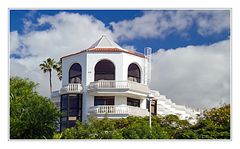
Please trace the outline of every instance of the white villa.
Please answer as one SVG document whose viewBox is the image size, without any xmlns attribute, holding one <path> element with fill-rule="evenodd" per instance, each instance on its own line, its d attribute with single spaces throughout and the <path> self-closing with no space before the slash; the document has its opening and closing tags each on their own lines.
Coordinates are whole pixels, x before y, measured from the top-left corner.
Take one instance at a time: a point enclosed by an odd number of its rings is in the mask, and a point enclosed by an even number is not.
<svg viewBox="0 0 240 149">
<path fill-rule="evenodd" d="M 179 116 L 179 118 L 188 120 L 192 123 L 194 123 L 199 112 L 181 105 L 177 105 L 155 90 L 151 90 L 148 85 L 150 78 L 151 53 L 149 49 L 147 50 L 147 54 L 144 54 L 122 48 L 117 44 L 104 35 L 100 39 L 87 49 L 74 54 L 67 55 L 61 58 L 62 62 L 62 86 L 59 91 L 52 92 L 51 99 L 59 106 L 63 114 L 61 121 L 61 130 L 75 125 L 76 120 L 86 121 L 90 115 L 101 119 L 105 117 L 112 118 L 124 118 L 130 116 L 149 116 L 149 108 L 152 114 L 159 115 L 164 115 L 173 114 Z M 148 98 L 152 97 L 151 105 L 150 106 Z"/>
</svg>

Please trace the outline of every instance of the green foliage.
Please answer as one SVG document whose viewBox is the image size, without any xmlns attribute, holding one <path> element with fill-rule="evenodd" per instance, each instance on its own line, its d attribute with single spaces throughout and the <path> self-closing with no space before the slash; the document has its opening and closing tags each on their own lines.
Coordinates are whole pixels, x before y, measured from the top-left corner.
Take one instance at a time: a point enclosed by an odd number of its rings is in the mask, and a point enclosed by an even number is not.
<svg viewBox="0 0 240 149">
<path fill-rule="evenodd" d="M 225 105 L 219 108 L 214 108 L 208 111 L 205 111 L 204 114 L 195 125 L 191 125 L 188 121 L 184 120 L 180 120 L 177 116 L 173 115 L 161 116 L 152 116 L 152 128 L 149 127 L 148 117 L 130 117 L 119 119 L 108 119 L 106 118 L 102 119 L 90 118 L 88 122 L 84 123 L 78 122 L 76 127 L 67 129 L 63 132 L 62 139 L 66 138 L 71 139 L 230 139 L 230 105 Z"/>
<path fill-rule="evenodd" d="M 58 65 L 55 61 L 54 59 L 50 58 L 46 59 L 48 60 L 42 61 L 44 62 L 39 65 L 41 69 L 44 73 L 49 72 L 49 79 L 50 91 L 50 95 L 52 92 L 52 76 L 51 76 L 52 74 L 52 70 L 55 69 L 55 70 L 59 69 L 58 66 Z"/>
<path fill-rule="evenodd" d="M 197 133 L 199 139 L 229 139 L 230 137 L 230 105 L 225 105 L 219 108 L 214 108 L 210 110 L 204 112 L 204 116 L 203 117 L 199 119 L 198 123 L 191 128 Z"/>
<path fill-rule="evenodd" d="M 59 61 L 54 65 L 54 69 L 57 71 L 57 75 L 60 81 L 61 79 L 62 81 L 62 61 L 61 60 Z"/>
<path fill-rule="evenodd" d="M 126 139 L 150 139 L 152 138 L 151 131 L 151 130 L 147 121 L 146 120 L 142 120 L 142 118 L 136 118 L 136 120 L 128 125 L 128 127 L 124 128 L 123 131 L 123 137 Z"/>
<path fill-rule="evenodd" d="M 46 98 L 39 95 L 36 91 L 37 84 L 27 79 L 23 79 L 18 77 L 11 77 L 10 82 L 10 138 L 19 138 L 23 139 L 27 138 L 31 139 L 40 138 L 52 138 L 55 131 L 57 127 L 60 114 L 58 110 L 54 104 Z"/>
<path fill-rule="evenodd" d="M 66 139 L 230 139 L 230 105 L 223 105 L 222 107 L 206 110 L 195 125 L 191 125 L 187 120 L 180 120 L 177 116 L 173 115 L 161 116 L 152 116 L 152 128 L 149 127 L 149 117 L 130 117 L 119 119 L 111 119 L 105 118 L 101 119 L 91 118 L 86 122 L 80 122 L 78 121 L 75 127 L 66 129 L 60 133 L 56 133 L 59 117 L 59 112 L 53 103 L 52 103 L 46 98 L 39 96 L 36 91 L 37 84 L 27 79 L 22 79 L 18 77 L 12 77 L 10 80 L 10 138 L 43 138 Z"/>
</svg>

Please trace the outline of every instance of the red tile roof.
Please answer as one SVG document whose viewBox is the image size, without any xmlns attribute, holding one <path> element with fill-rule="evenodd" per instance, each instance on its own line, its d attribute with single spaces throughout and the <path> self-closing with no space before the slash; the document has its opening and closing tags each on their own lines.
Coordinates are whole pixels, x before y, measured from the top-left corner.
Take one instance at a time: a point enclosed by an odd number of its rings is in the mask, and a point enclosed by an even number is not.
<svg viewBox="0 0 240 149">
<path fill-rule="evenodd" d="M 139 57 L 146 58 L 144 55 L 144 54 L 134 51 L 130 50 L 125 50 L 117 48 L 90 48 L 92 49 L 87 49 L 79 52 L 68 55 L 65 56 L 60 59 L 75 55 L 85 52 L 122 52 L 137 56 Z"/>
<path fill-rule="evenodd" d="M 90 48 L 92 49 L 87 49 L 87 51 L 94 52 L 126 52 L 124 50 L 117 48 Z"/>
</svg>

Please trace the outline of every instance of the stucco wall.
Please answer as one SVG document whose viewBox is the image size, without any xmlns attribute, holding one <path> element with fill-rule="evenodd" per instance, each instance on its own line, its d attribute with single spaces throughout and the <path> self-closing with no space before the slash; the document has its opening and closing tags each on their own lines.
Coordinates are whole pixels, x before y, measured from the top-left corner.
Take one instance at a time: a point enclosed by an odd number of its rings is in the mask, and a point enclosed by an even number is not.
<svg viewBox="0 0 240 149">
<path fill-rule="evenodd" d="M 69 72 L 70 67 L 75 63 L 79 63 L 81 65 L 82 69 L 82 85 L 84 90 L 83 92 L 82 111 L 83 121 L 87 120 L 87 116 L 88 110 L 91 106 L 94 106 L 94 96 L 89 95 L 87 91 L 87 86 L 92 82 L 94 82 L 95 65 L 100 61 L 105 59 L 110 61 L 114 64 L 115 68 L 115 80 L 119 81 L 126 80 L 127 80 L 128 70 L 129 64 L 133 63 L 137 64 L 140 69 L 141 73 L 141 83 L 146 84 L 146 75 L 144 74 L 145 70 L 144 65 L 145 67 L 145 59 L 137 56 L 132 55 L 125 53 L 104 53 L 84 52 L 79 54 L 70 56 L 71 57 L 66 57 L 62 59 L 62 86 L 64 86 L 68 84 Z M 115 96 L 115 105 L 127 104 L 127 97 L 125 96 Z M 142 108 L 146 108 L 146 102 L 145 100 L 141 100 L 140 107 Z"/>
<path fill-rule="evenodd" d="M 79 54 L 68 57 L 62 59 L 62 86 L 67 85 L 69 80 L 68 81 L 69 75 L 69 70 L 71 66 L 75 63 L 79 63 L 81 65 L 82 69 L 82 84 L 85 89 L 86 83 L 86 65 L 87 67 L 86 62 L 86 54 L 85 52 L 80 54 Z"/>
</svg>

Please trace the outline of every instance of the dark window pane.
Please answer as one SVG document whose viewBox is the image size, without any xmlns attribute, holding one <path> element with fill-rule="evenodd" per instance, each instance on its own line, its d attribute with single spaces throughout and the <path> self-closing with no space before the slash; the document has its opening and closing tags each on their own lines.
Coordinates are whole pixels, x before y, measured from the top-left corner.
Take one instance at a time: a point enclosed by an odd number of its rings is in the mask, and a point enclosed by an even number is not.
<svg viewBox="0 0 240 149">
<path fill-rule="evenodd" d="M 69 116 L 78 116 L 79 114 L 79 110 L 77 109 L 71 110 L 73 109 L 69 110 Z"/>
<path fill-rule="evenodd" d="M 78 109 L 79 107 L 79 96 L 77 95 L 69 95 L 69 109 Z"/>
<path fill-rule="evenodd" d="M 140 83 L 141 81 L 141 72 L 139 68 L 136 64 L 133 63 L 129 65 L 128 70 L 128 80 Z"/>
<path fill-rule="evenodd" d="M 140 100 L 138 99 L 131 98 L 127 98 L 127 105 L 131 106 L 140 107 Z"/>
<path fill-rule="evenodd" d="M 114 96 L 95 96 L 94 99 L 94 106 L 101 105 L 114 105 Z"/>
<path fill-rule="evenodd" d="M 69 83 L 81 83 L 82 73 L 82 69 L 80 65 L 80 64 L 75 63 L 75 64 L 72 65 L 69 71 Z"/>
<path fill-rule="evenodd" d="M 63 123 L 67 121 L 67 117 L 62 117 L 61 119 L 61 123 L 62 121 Z"/>
<path fill-rule="evenodd" d="M 61 100 L 62 101 L 61 104 L 63 109 L 61 109 L 62 114 L 61 121 L 61 131 L 62 131 L 66 128 L 75 126 L 76 120 L 82 120 L 82 111 L 81 113 L 82 107 L 82 94 L 70 94 L 68 95 L 62 95 Z"/>
<path fill-rule="evenodd" d="M 62 95 L 61 98 L 61 109 L 63 110 L 67 109 L 68 105 L 68 95 Z"/>
<path fill-rule="evenodd" d="M 106 60 L 102 60 L 96 64 L 95 69 L 95 81 L 102 80 L 115 80 L 115 68 L 114 64 L 110 61 Z"/>
</svg>

